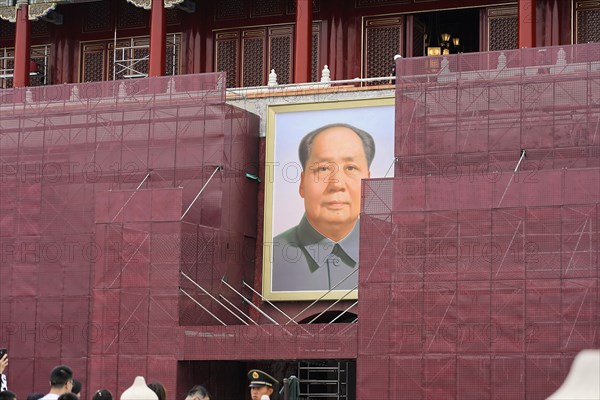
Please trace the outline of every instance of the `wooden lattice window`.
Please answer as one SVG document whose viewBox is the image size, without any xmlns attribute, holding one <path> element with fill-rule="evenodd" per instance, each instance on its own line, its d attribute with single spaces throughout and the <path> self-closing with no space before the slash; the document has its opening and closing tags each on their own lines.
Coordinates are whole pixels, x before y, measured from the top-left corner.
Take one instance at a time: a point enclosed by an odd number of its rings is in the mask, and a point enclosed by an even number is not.
<svg viewBox="0 0 600 400">
<path fill-rule="evenodd" d="M 219 32 L 215 34 L 215 54 L 216 52 L 215 62 L 216 71 L 222 71 L 226 72 L 226 83 L 227 87 L 235 87 L 239 86 L 238 75 L 238 55 L 240 43 L 240 32 L 236 30 L 232 31 Z"/>
<path fill-rule="evenodd" d="M 258 29 L 246 30 L 242 32 L 242 85 L 246 87 L 262 85 L 264 81 L 265 69 L 265 57 L 266 53 L 265 49 L 266 41 L 266 31 L 263 27 Z"/>
<path fill-rule="evenodd" d="M 269 60 L 268 64 L 269 70 L 274 69 L 277 74 L 277 80 L 279 84 L 285 84 L 293 82 L 293 60 L 294 26 L 269 27 Z"/>
<path fill-rule="evenodd" d="M 320 78 L 321 71 L 323 67 L 320 63 L 319 51 L 320 49 L 320 22 L 315 22 L 317 23 L 313 23 L 311 40 L 312 38 L 311 57 L 311 80 L 316 83 Z"/>
<path fill-rule="evenodd" d="M 518 49 L 518 9 L 514 6 L 508 7 L 500 7 L 488 8 L 486 11 L 486 31 L 484 35 L 486 39 L 484 42 L 487 48 L 482 49 L 485 51 L 496 51 L 514 49 Z"/>
<path fill-rule="evenodd" d="M 147 76 L 149 69 L 149 37 L 134 37 L 130 38 L 120 39 L 116 41 L 116 45 L 110 42 L 108 48 L 112 56 L 108 58 L 109 62 L 109 80 L 115 79 L 134 78 L 143 77 Z"/>
<path fill-rule="evenodd" d="M 577 44 L 580 44 L 594 42 L 600 42 L 600 1 L 575 1 L 575 40 Z"/>
<path fill-rule="evenodd" d="M 276 70 L 278 84 L 292 83 L 293 78 L 294 24 L 262 27 L 226 30 L 215 32 L 215 70 L 227 72 L 227 87 L 254 86 L 266 85 L 271 68 Z M 319 72 L 318 48 L 319 44 L 319 23 L 314 23 L 312 40 L 313 52 L 312 74 L 314 80 Z"/>
<path fill-rule="evenodd" d="M 165 59 L 166 66 L 165 71 L 166 75 L 178 75 L 182 72 L 180 71 L 181 63 L 181 33 L 174 33 L 172 34 L 167 34 L 166 45 L 166 61 Z"/>
<path fill-rule="evenodd" d="M 388 16 L 384 17 L 365 18 L 364 23 L 364 67 L 363 76 L 368 77 L 382 77 L 390 75 L 393 63 L 394 55 L 398 54 L 402 54 L 403 46 L 403 16 Z"/>
<path fill-rule="evenodd" d="M 51 45 L 47 44 L 46 45 L 32 46 L 30 50 L 30 61 L 36 64 L 36 71 L 30 71 L 29 86 L 38 86 L 50 84 L 49 77 L 50 66 L 49 63 L 51 59 Z M 14 62 L 14 48 L 0 48 L 0 88 L 13 88 Z"/>
<path fill-rule="evenodd" d="M 107 51 L 107 43 L 98 43 L 94 44 L 83 44 L 82 49 L 81 75 L 80 82 L 93 82 L 105 80 L 106 74 L 106 65 L 105 58 Z"/>
<path fill-rule="evenodd" d="M 149 36 L 140 37 L 120 38 L 116 42 L 108 40 L 82 43 L 80 82 L 89 82 L 142 77 L 147 76 L 149 68 Z M 166 38 L 166 50 L 165 69 L 166 75 L 176 75 L 180 73 L 181 33 L 169 33 Z"/>
</svg>

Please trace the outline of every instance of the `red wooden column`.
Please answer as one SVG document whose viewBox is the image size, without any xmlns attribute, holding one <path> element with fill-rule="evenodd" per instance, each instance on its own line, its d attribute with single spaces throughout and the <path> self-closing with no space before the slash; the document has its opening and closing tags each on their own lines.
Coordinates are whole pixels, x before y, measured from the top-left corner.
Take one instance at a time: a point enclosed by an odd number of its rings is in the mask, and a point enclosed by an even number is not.
<svg viewBox="0 0 600 400">
<path fill-rule="evenodd" d="M 518 42 L 519 48 L 533 48 L 536 44 L 536 37 L 535 33 L 536 29 L 536 0 L 518 0 Z"/>
<path fill-rule="evenodd" d="M 150 45 L 149 77 L 165 76 L 166 41 L 166 16 L 163 0 L 152 0 L 151 9 Z"/>
<path fill-rule="evenodd" d="M 20 4 L 17 9 L 16 20 L 15 50 L 14 61 L 13 84 L 14 87 L 25 87 L 29 85 L 30 48 L 30 23 L 28 19 L 28 3 Z"/>
<path fill-rule="evenodd" d="M 311 82 L 312 32 L 312 0 L 296 0 L 296 18 L 295 37 L 294 60 L 294 83 Z"/>
</svg>

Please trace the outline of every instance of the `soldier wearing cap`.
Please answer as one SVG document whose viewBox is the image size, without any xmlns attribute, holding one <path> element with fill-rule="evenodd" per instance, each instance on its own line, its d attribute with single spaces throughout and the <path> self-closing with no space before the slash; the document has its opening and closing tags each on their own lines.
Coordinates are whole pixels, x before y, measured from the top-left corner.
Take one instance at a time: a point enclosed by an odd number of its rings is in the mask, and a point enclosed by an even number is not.
<svg viewBox="0 0 600 400">
<path fill-rule="evenodd" d="M 250 392 L 252 400 L 260 400 L 263 395 L 271 396 L 275 390 L 275 386 L 278 385 L 278 381 L 270 375 L 262 371 L 257 369 L 253 369 L 248 372 L 248 378 L 250 381 Z"/>
</svg>

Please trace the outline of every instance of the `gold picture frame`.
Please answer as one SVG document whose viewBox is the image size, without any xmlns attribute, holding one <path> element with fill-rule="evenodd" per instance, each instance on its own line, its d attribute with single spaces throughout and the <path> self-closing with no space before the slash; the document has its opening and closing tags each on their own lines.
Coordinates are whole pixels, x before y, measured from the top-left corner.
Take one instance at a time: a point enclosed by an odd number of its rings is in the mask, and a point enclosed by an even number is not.
<svg viewBox="0 0 600 400">
<path fill-rule="evenodd" d="M 264 225 L 263 244 L 262 293 L 265 298 L 271 301 L 304 301 L 320 299 L 325 300 L 345 299 L 350 300 L 358 298 L 358 290 L 351 290 L 358 281 L 358 272 L 354 273 L 346 280 L 332 290 L 325 288 L 314 289 L 302 279 L 295 277 L 288 279 L 288 273 L 284 274 L 273 253 L 284 248 L 289 255 L 288 250 L 278 237 L 298 225 L 304 218 L 305 204 L 299 193 L 299 185 L 303 170 L 298 157 L 298 146 L 302 138 L 311 131 L 332 124 L 347 124 L 370 133 L 375 143 L 375 155 L 369 169 L 372 177 L 392 176 L 394 159 L 394 98 L 390 96 L 369 99 L 278 105 L 269 106 L 267 110 L 265 170 Z M 304 268 L 309 268 L 299 263 L 293 265 L 294 277 L 297 271 L 302 276 Z M 294 263 L 296 255 L 292 255 L 285 260 Z M 329 274 L 329 285 L 335 283 Z M 351 287 L 338 290 L 345 285 Z M 284 268 L 290 268 L 290 264 Z"/>
</svg>

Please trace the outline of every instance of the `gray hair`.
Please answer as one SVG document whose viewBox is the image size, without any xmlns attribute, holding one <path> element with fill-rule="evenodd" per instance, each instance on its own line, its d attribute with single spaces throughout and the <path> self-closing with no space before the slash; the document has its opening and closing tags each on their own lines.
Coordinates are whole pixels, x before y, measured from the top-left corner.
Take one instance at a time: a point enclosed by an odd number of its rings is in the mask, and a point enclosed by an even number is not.
<svg viewBox="0 0 600 400">
<path fill-rule="evenodd" d="M 300 142 L 298 152 L 303 171 L 306 169 L 306 163 L 310 155 L 312 145 L 316 137 L 322 132 L 330 128 L 339 127 L 348 128 L 358 135 L 362 143 L 369 168 L 370 167 L 375 155 L 375 143 L 373 137 L 367 132 L 352 125 L 344 123 L 333 123 L 318 128 L 305 135 Z"/>
</svg>

